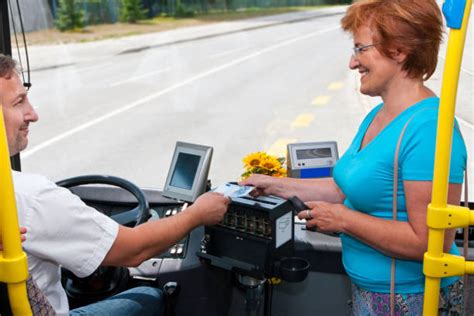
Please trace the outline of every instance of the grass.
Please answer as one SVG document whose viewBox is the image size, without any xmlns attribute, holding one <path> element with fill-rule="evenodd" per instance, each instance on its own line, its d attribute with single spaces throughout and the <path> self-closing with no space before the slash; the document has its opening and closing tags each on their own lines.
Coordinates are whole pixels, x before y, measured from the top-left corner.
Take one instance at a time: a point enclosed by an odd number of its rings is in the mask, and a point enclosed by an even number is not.
<svg viewBox="0 0 474 316">
<path fill-rule="evenodd" d="M 167 16 L 161 16 L 146 20 L 140 21 L 134 24 L 120 23 L 110 24 L 90 25 L 83 29 L 63 32 L 54 29 L 50 29 L 31 32 L 26 34 L 28 45 L 43 45 L 87 42 L 106 39 L 116 38 L 147 33 L 164 31 L 184 27 L 194 26 L 225 21 L 232 21 L 257 17 L 271 15 L 321 8 L 324 6 L 317 7 L 292 7 L 270 8 L 250 8 L 242 10 L 228 11 L 210 11 L 206 13 L 198 13 L 194 16 L 190 18 L 178 18 Z"/>
</svg>

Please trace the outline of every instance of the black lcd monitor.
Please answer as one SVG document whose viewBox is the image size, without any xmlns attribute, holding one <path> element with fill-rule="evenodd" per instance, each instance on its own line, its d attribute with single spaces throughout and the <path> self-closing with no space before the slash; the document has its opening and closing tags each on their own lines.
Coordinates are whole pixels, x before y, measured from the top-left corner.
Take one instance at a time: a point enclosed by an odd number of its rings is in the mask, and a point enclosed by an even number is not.
<svg viewBox="0 0 474 316">
<path fill-rule="evenodd" d="M 187 202 L 194 202 L 198 196 L 205 192 L 212 156 L 213 147 L 182 142 L 177 142 L 170 167 L 165 184 L 163 192 L 164 196 Z"/>
</svg>

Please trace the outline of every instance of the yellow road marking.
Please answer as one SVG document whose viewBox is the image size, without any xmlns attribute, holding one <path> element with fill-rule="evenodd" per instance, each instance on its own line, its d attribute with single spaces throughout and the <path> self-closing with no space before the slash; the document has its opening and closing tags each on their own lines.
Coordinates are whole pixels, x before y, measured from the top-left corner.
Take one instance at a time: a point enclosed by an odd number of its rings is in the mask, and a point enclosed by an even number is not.
<svg viewBox="0 0 474 316">
<path fill-rule="evenodd" d="M 326 105 L 330 100 L 332 97 L 328 95 L 321 95 L 317 97 L 312 101 L 312 103 L 313 105 L 320 106 Z"/>
<path fill-rule="evenodd" d="M 274 155 L 278 157 L 286 157 L 287 148 L 287 144 L 296 142 L 298 140 L 294 138 L 282 138 L 280 139 L 279 139 L 273 144 L 271 146 L 266 152 L 269 154 Z"/>
<path fill-rule="evenodd" d="M 294 128 L 308 127 L 314 119 L 314 114 L 308 113 L 304 114 L 301 114 L 296 117 L 291 124 L 291 127 Z"/>
<path fill-rule="evenodd" d="M 344 83 L 339 81 L 335 81 L 337 82 L 333 82 L 328 86 L 328 90 L 333 91 L 341 90 L 344 86 Z"/>
</svg>

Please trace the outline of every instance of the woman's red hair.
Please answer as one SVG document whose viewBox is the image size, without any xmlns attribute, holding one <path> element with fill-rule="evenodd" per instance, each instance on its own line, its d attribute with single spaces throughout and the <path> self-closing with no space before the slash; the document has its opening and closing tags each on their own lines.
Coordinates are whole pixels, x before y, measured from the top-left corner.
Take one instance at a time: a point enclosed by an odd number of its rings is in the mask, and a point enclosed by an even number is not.
<svg viewBox="0 0 474 316">
<path fill-rule="evenodd" d="M 343 30 L 353 33 L 362 25 L 368 25 L 375 33 L 373 41 L 379 44 L 376 48 L 383 54 L 390 57 L 393 50 L 397 50 L 407 55 L 402 68 L 410 77 L 415 78 L 429 79 L 436 69 L 438 53 L 443 31 L 443 19 L 439 8 L 434 0 L 360 0 L 350 6 L 341 22 Z"/>
</svg>

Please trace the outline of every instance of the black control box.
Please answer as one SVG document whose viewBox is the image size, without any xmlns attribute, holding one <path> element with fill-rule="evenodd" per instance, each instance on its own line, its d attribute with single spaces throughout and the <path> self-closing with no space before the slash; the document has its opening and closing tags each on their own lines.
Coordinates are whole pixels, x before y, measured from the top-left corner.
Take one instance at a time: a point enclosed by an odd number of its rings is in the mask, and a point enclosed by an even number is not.
<svg viewBox="0 0 474 316">
<path fill-rule="evenodd" d="M 216 225 L 205 227 L 205 233 L 198 256 L 209 261 L 213 265 L 257 278 L 262 278 L 274 276 L 280 259 L 293 256 L 294 248 L 294 217 L 293 212 L 295 208 L 291 202 L 274 196 L 262 196 L 257 198 L 245 197 L 233 198 L 223 221 Z"/>
</svg>

